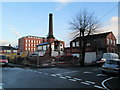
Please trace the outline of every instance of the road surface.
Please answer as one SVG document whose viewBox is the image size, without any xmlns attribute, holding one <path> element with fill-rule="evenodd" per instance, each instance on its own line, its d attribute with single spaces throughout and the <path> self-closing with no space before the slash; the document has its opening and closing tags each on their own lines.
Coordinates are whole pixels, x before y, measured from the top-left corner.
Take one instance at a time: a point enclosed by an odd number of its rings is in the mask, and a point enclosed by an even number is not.
<svg viewBox="0 0 120 90">
<path fill-rule="evenodd" d="M 11 88 L 80 88 L 97 89 L 108 89 L 110 88 L 115 89 L 119 89 L 120 80 L 119 78 L 115 76 L 111 76 L 107 75 L 101 73 L 101 67 L 86 67 L 68 68 L 36 68 L 22 67 L 24 68 L 18 67 L 5 67 L 1 68 L 0 66 L 0 68 L 2 71 L 2 82 L 0 84 L 2 89 Z M 111 85 L 110 87 L 111 81 L 113 85 L 114 81 L 116 83 L 115 85 L 117 86 L 113 87 Z"/>
</svg>

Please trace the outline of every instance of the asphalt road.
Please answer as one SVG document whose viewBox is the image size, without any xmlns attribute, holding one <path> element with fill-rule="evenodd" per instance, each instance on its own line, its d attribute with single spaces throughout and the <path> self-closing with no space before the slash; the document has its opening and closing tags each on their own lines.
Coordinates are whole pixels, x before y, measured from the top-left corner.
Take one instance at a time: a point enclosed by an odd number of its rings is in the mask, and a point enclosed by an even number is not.
<svg viewBox="0 0 120 90">
<path fill-rule="evenodd" d="M 0 68 L 2 71 L 0 73 L 2 73 L 2 82 L 0 82 L 0 87 L 1 89 L 12 88 L 79 88 L 96 89 L 112 89 L 119 90 L 120 81 L 119 77 L 111 75 L 106 75 L 101 73 L 101 67 L 87 67 L 69 68 L 36 68 L 23 67 L 25 68 L 17 67 L 5 67 L 1 68 L 0 66 Z M 114 83 L 114 87 L 113 85 Z"/>
</svg>

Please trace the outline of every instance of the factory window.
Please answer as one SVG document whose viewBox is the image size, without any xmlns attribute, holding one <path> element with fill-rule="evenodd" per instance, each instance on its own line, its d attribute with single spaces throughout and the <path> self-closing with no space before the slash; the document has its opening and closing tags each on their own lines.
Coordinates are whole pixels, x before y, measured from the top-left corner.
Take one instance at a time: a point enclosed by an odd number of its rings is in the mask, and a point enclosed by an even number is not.
<svg viewBox="0 0 120 90">
<path fill-rule="evenodd" d="M 34 48 L 34 52 L 36 49 L 37 48 Z"/>
<path fill-rule="evenodd" d="M 86 46 L 90 46 L 90 43 L 87 43 Z"/>
<path fill-rule="evenodd" d="M 109 38 L 107 38 L 107 43 L 109 46 Z"/>
<path fill-rule="evenodd" d="M 79 41 L 76 42 L 76 47 L 79 47 Z"/>
<path fill-rule="evenodd" d="M 42 46 L 38 46 L 38 50 L 43 50 Z"/>
<path fill-rule="evenodd" d="M 72 42 L 72 47 L 75 47 L 75 42 Z"/>
<path fill-rule="evenodd" d="M 46 50 L 46 46 L 43 46 L 43 50 Z"/>
<path fill-rule="evenodd" d="M 114 41 L 114 47 L 116 45 L 116 41 L 114 39 L 113 43 Z"/>
<path fill-rule="evenodd" d="M 112 38 L 110 41 L 110 44 L 112 44 L 113 40 L 112 42 Z"/>
</svg>

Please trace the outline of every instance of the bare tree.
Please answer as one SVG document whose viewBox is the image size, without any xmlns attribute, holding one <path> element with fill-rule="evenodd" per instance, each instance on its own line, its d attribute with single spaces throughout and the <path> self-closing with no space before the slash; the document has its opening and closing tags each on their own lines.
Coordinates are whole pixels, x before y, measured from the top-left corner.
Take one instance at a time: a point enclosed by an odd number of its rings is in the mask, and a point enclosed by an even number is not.
<svg viewBox="0 0 120 90">
<path fill-rule="evenodd" d="M 96 30 L 100 25 L 97 19 L 95 18 L 94 13 L 91 13 L 85 10 L 83 10 L 83 11 L 76 15 L 75 19 L 74 17 L 73 20 L 70 22 L 71 28 L 69 28 L 73 30 L 73 33 L 71 34 L 74 34 L 73 38 L 79 37 L 79 46 L 80 54 L 79 52 L 80 61 L 79 59 L 81 66 L 84 66 L 85 57 L 86 45 L 88 38 L 87 37 L 95 32 Z"/>
</svg>

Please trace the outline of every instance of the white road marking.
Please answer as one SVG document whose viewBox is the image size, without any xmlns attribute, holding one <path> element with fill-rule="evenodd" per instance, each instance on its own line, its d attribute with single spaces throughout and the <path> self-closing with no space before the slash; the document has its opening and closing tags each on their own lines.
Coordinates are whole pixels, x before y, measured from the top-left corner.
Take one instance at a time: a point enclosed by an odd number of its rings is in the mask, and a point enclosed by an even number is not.
<svg viewBox="0 0 120 90">
<path fill-rule="evenodd" d="M 3 89 L 2 85 L 3 87 L 4 83 L 0 83 L 0 90 L 1 90 Z"/>
<path fill-rule="evenodd" d="M 43 72 L 39 72 L 37 73 L 41 73 Z"/>
<path fill-rule="evenodd" d="M 0 84 L 0 90 L 3 89 L 3 88 Z"/>
<path fill-rule="evenodd" d="M 69 72 L 65 72 L 64 74 L 72 73 L 79 72 L 77 71 L 73 71 Z"/>
<path fill-rule="evenodd" d="M 102 85 L 105 89 L 110 90 L 105 86 L 105 82 L 114 78 L 117 78 L 115 77 L 111 77 L 107 79 L 106 78 L 103 82 L 102 80 Z"/>
<path fill-rule="evenodd" d="M 30 70 L 28 71 L 32 71 L 34 70 Z"/>
<path fill-rule="evenodd" d="M 95 70 L 100 70 L 102 68 L 98 68 L 96 69 L 92 69 Z"/>
<path fill-rule="evenodd" d="M 51 76 L 55 77 L 56 75 L 55 74 L 51 74 Z"/>
<path fill-rule="evenodd" d="M 95 82 L 89 81 L 84 81 L 91 84 L 95 84 Z"/>
<path fill-rule="evenodd" d="M 64 76 L 67 78 L 72 78 L 69 76 Z"/>
<path fill-rule="evenodd" d="M 66 74 L 78 72 L 80 71 L 73 71 L 69 72 L 59 73 L 56 75 Z"/>
<path fill-rule="evenodd" d="M 83 79 L 75 78 L 73 79 L 76 80 L 81 81 Z"/>
<path fill-rule="evenodd" d="M 57 74 L 55 75 L 61 76 L 61 74 Z"/>
<path fill-rule="evenodd" d="M 61 77 L 63 76 L 59 77 L 59 78 L 66 79 L 66 77 Z"/>
<path fill-rule="evenodd" d="M 102 89 L 105 89 L 103 87 L 96 85 L 94 85 L 94 87 Z"/>
<path fill-rule="evenodd" d="M 81 82 L 81 83 L 86 85 L 90 85 L 90 84 L 85 82 Z"/>
<path fill-rule="evenodd" d="M 93 73 L 91 72 L 84 72 L 82 73 L 87 73 L 88 74 L 89 73 Z"/>
<path fill-rule="evenodd" d="M 7 69 L 9 68 L 5 68 L 3 69 Z"/>
<path fill-rule="evenodd" d="M 71 81 L 77 81 L 74 79 L 68 79 Z"/>
<path fill-rule="evenodd" d="M 36 72 L 38 71 L 33 71 Z"/>
<path fill-rule="evenodd" d="M 46 75 L 48 75 L 48 73 L 43 73 Z"/>
<path fill-rule="evenodd" d="M 98 74 L 95 76 L 106 76 L 108 75 L 102 74 Z"/>
</svg>

